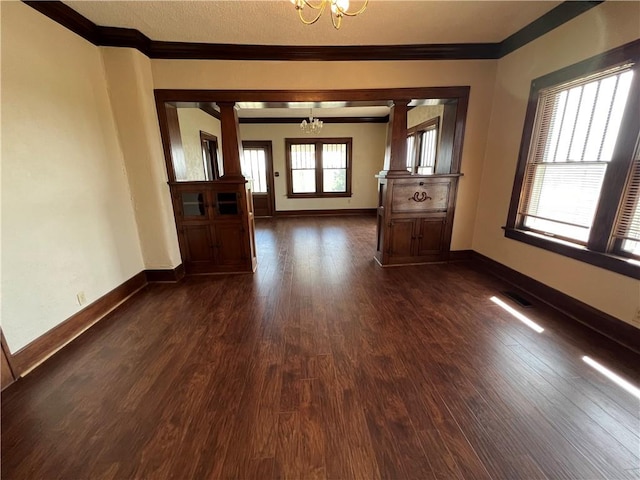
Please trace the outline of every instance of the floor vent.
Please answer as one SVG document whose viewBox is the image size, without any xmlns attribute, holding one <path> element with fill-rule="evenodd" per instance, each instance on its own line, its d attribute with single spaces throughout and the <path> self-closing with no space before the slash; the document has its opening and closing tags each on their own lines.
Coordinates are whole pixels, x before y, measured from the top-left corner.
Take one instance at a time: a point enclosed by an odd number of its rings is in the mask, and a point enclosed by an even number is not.
<svg viewBox="0 0 640 480">
<path fill-rule="evenodd" d="M 508 297 L 517 303 L 521 306 L 527 308 L 532 306 L 532 303 L 528 301 L 528 300 L 517 293 L 512 291 L 503 291 L 502 294 Z"/>
</svg>

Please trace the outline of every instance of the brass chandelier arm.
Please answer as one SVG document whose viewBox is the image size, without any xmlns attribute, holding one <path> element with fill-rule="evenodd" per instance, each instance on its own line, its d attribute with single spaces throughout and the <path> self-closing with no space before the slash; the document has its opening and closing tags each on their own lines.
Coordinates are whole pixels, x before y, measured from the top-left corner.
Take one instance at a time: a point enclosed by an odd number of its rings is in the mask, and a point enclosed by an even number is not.
<svg viewBox="0 0 640 480">
<path fill-rule="evenodd" d="M 315 5 L 308 3 L 307 0 L 303 0 L 305 5 L 306 5 L 313 9 L 318 11 L 317 15 L 312 20 L 308 20 L 304 18 L 303 14 L 303 10 L 301 6 L 296 6 L 297 12 L 298 10 L 299 17 L 303 24 L 307 25 L 311 25 L 317 22 L 324 12 L 327 3 L 323 0 L 321 4 Z"/>
<path fill-rule="evenodd" d="M 369 0 L 365 0 L 363 5 L 358 11 L 354 12 L 350 12 L 343 10 L 342 9 L 338 7 L 338 12 L 346 16 L 356 16 L 364 12 L 364 11 L 367 7 Z"/>
<path fill-rule="evenodd" d="M 332 25 L 335 29 L 339 29 L 341 25 L 343 16 L 347 16 L 351 17 L 356 16 L 364 12 L 368 5 L 369 0 L 365 0 L 361 8 L 354 12 L 349 12 L 338 5 L 338 0 L 319 0 L 319 3 L 315 3 L 311 0 L 291 0 L 298 12 L 299 17 L 303 24 L 308 25 L 315 24 L 323 14 L 328 5 L 330 5 L 330 13 Z M 318 13 L 310 19 L 305 19 L 303 12 L 303 8 L 306 6 Z"/>
</svg>

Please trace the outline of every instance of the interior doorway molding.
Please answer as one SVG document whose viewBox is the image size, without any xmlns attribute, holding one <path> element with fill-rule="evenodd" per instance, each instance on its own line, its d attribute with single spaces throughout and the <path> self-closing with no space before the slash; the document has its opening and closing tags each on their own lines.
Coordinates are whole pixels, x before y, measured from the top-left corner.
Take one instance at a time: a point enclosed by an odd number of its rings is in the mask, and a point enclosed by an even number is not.
<svg viewBox="0 0 640 480">
<path fill-rule="evenodd" d="M 313 108 L 319 108 L 323 102 L 342 102 L 340 106 L 380 106 L 402 101 L 411 102 L 410 106 L 417 105 L 420 100 L 430 100 L 430 104 L 455 105 L 455 131 L 452 146 L 451 166 L 453 171 L 459 172 L 470 91 L 470 86 L 450 86 L 448 87 L 428 87 L 372 89 L 318 90 L 211 90 L 189 89 L 155 89 L 154 93 L 169 182 L 173 182 L 176 178 L 171 158 L 171 146 L 166 108 L 167 104 L 178 107 L 212 108 L 212 103 L 223 102 L 242 102 L 265 103 L 272 107 L 287 108 L 291 102 L 314 102 Z"/>
</svg>

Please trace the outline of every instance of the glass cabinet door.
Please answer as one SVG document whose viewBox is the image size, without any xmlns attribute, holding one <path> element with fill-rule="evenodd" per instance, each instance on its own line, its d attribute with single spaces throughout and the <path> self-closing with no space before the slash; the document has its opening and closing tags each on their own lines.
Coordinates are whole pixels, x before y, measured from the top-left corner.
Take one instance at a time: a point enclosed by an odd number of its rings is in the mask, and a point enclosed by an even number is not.
<svg viewBox="0 0 640 480">
<path fill-rule="evenodd" d="M 185 218 L 197 218 L 204 219 L 208 217 L 208 205 L 206 192 L 181 192 L 179 195 L 180 203 L 184 219 Z"/>
</svg>

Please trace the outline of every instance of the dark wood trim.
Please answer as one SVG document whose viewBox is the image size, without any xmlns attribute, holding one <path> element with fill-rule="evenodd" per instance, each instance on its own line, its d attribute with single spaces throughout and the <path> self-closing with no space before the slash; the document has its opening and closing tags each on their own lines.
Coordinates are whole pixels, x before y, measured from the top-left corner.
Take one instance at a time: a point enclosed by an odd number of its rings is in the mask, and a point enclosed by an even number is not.
<svg viewBox="0 0 640 480">
<path fill-rule="evenodd" d="M 444 87 L 387 88 L 383 89 L 288 90 L 212 90 L 154 89 L 156 101 L 162 102 L 180 104 L 180 102 L 266 102 L 270 103 L 281 102 L 326 102 L 331 101 L 358 102 L 359 106 L 388 104 L 389 100 L 409 102 L 416 98 L 425 99 L 455 100 L 469 96 L 470 86 L 449 86 Z"/>
<path fill-rule="evenodd" d="M 565 1 L 529 24 L 505 39 L 499 45 L 499 58 L 501 58 L 542 36 L 554 29 L 578 16 L 603 2 L 603 1 Z"/>
<path fill-rule="evenodd" d="M 589 250 L 579 245 L 573 246 L 563 242 L 555 241 L 543 237 L 523 230 L 505 228 L 505 237 L 515 240 L 571 258 L 626 276 L 640 280 L 640 265 L 632 263 L 626 258 L 599 252 Z"/>
<path fill-rule="evenodd" d="M 389 122 L 389 115 L 382 117 L 323 117 L 319 119 L 326 123 L 336 124 L 357 123 L 371 123 L 384 124 Z M 294 118 L 278 117 L 274 118 L 262 117 L 246 117 L 239 119 L 240 124 L 299 124 L 308 117 Z"/>
<path fill-rule="evenodd" d="M 537 299 L 558 311 L 628 348 L 636 352 L 640 352 L 640 329 L 633 326 L 542 283 L 481 254 L 473 251 L 473 260 L 485 271 L 503 280 L 529 295 Z"/>
<path fill-rule="evenodd" d="M 218 120 L 220 120 L 221 116 L 219 111 L 214 108 L 211 102 L 199 102 L 198 104 L 198 108 L 206 113 L 210 115 Z"/>
<path fill-rule="evenodd" d="M 200 141 L 203 152 L 203 158 L 205 173 L 205 178 L 208 180 L 215 180 L 220 178 L 219 165 L 219 149 L 218 138 L 212 134 L 201 130 L 199 131 L 200 137 Z M 213 149 L 209 148 L 212 146 L 208 142 L 213 142 Z"/>
<path fill-rule="evenodd" d="M 627 175 L 631 167 L 633 154 L 640 129 L 640 119 L 637 114 L 638 103 L 640 99 L 638 73 L 640 73 L 640 39 L 624 45 L 532 80 L 516 169 L 505 230 L 505 236 L 510 238 L 634 278 L 640 278 L 640 267 L 621 257 L 611 254 L 611 235 Z M 534 235 L 523 227 L 519 212 L 522 199 L 525 175 L 540 93 L 544 89 L 629 62 L 635 62 L 635 73 L 614 153 L 606 174 L 596 214 L 587 247 L 560 242 L 540 235 Z"/>
<path fill-rule="evenodd" d="M 97 25 L 62 2 L 58 1 L 23 0 L 24 3 L 64 27 L 96 46 L 101 44 Z"/>
<path fill-rule="evenodd" d="M 494 43 L 432 44 L 349 46 L 312 46 L 219 44 L 152 41 L 148 56 L 155 59 L 241 60 L 284 61 L 390 61 L 413 60 L 459 60 L 492 59 L 498 58 L 500 44 Z"/>
<path fill-rule="evenodd" d="M 439 128 L 440 121 L 440 117 L 436 116 L 417 125 L 413 127 L 407 128 L 407 137 L 418 132 L 426 130 L 430 127 L 435 126 L 435 128 Z"/>
<path fill-rule="evenodd" d="M 285 138 L 286 180 L 287 178 L 287 198 L 319 198 L 352 197 L 353 139 L 349 137 L 319 138 L 312 137 L 310 138 Z M 347 144 L 346 188 L 346 192 L 323 192 L 322 144 Z M 293 193 L 291 159 L 291 150 L 290 146 L 296 144 L 315 144 L 315 162 L 316 192 L 304 193 Z"/>
<path fill-rule="evenodd" d="M 177 42 L 152 40 L 136 29 L 97 25 L 60 1 L 40 1 L 22 0 L 28 5 L 96 46 L 106 46 L 135 48 L 150 58 L 163 59 L 242 60 L 311 61 L 450 60 L 499 59 L 601 3 L 600 1 L 566 1 L 556 7 L 509 37 L 498 43 L 409 44 L 405 45 L 326 46 L 247 45 Z"/>
<path fill-rule="evenodd" d="M 474 250 L 455 250 L 453 251 L 449 251 L 449 262 L 460 261 L 468 261 L 473 258 Z"/>
<path fill-rule="evenodd" d="M 152 46 L 155 42 L 150 39 L 140 31 L 136 29 L 118 27 L 104 26 L 96 26 L 98 42 L 97 46 L 134 48 L 147 56 Z"/>
<path fill-rule="evenodd" d="M 22 375 L 45 360 L 76 337 L 76 336 L 96 323 L 130 297 L 147 285 L 145 272 L 140 272 L 131 278 L 104 295 L 60 324 L 53 328 L 18 351 L 9 355 L 11 364 L 16 378 Z"/>
<path fill-rule="evenodd" d="M 619 65 L 629 62 L 640 63 L 640 38 L 612 49 L 598 54 L 576 63 L 552 72 L 537 78 L 532 81 L 530 95 L 537 95 L 541 89 L 557 85 L 584 76 Z"/>
<path fill-rule="evenodd" d="M 358 209 L 329 209 L 307 210 L 284 210 L 275 212 L 275 216 L 280 217 L 318 216 L 375 216 L 377 212 L 377 208 L 360 208 Z"/>
<path fill-rule="evenodd" d="M 3 357 L 3 368 L 4 366 L 4 361 L 6 361 L 6 366 L 8 367 L 9 381 L 8 383 L 4 381 L 5 379 L 3 373 L 3 380 L 0 386 L 0 389 L 3 390 L 13 384 L 16 380 L 16 376 L 14 367 L 12 363 L 10 352 L 3 333 L 0 328 L 0 347 L 2 351 L 0 353 Z"/>
<path fill-rule="evenodd" d="M 147 283 L 176 283 L 180 281 L 184 278 L 185 274 L 185 268 L 182 263 L 173 269 L 155 269 L 145 270 L 144 272 Z"/>
</svg>

